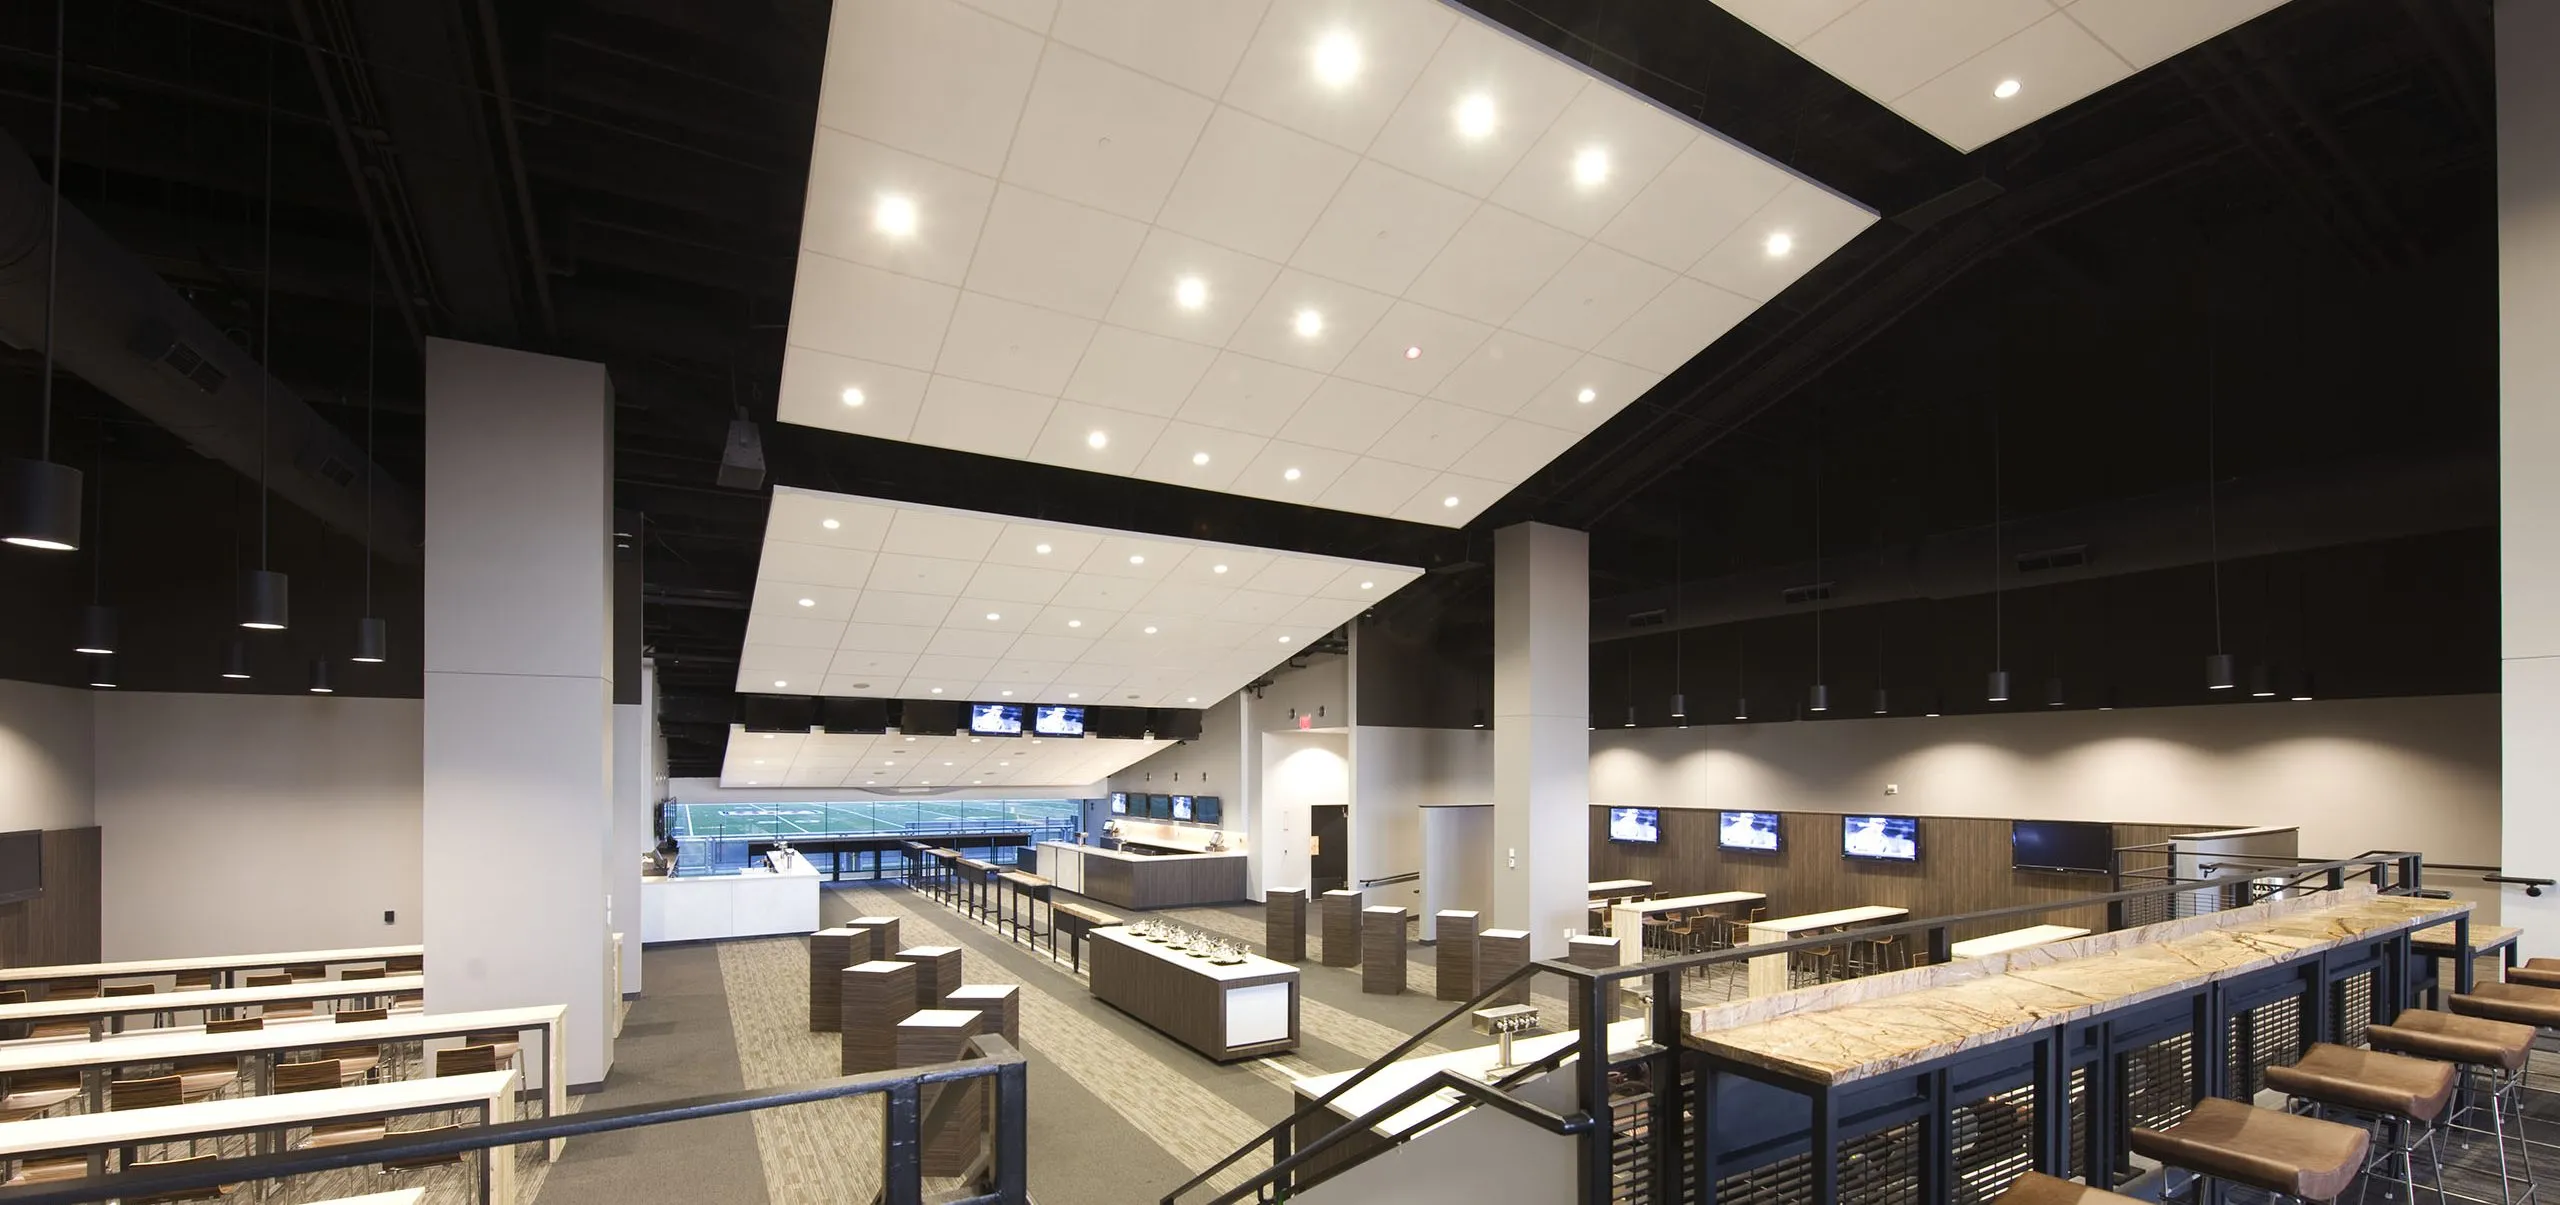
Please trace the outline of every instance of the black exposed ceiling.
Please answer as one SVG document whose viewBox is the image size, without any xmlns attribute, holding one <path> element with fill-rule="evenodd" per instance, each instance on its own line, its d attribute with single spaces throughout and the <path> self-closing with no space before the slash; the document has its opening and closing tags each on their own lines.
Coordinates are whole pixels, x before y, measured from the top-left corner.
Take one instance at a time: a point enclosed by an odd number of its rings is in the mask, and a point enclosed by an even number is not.
<svg viewBox="0 0 2560 1205">
<path fill-rule="evenodd" d="M 2495 444 L 2491 115 L 2487 0 L 2302 0 L 1968 156 L 1954 151 L 1700 0 L 1480 0 L 1480 10 L 1877 208 L 1887 219 L 1460 534 L 770 424 L 829 5 L 823 0 L 88 0 L 72 5 L 64 181 L 69 201 L 242 341 L 256 324 L 261 103 L 273 71 L 277 195 L 273 370 L 346 431 L 360 433 L 368 255 L 383 264 L 379 464 L 412 488 L 422 478 L 417 337 L 465 337 L 604 361 L 618 386 L 617 505 L 645 514 L 646 638 L 658 657 L 676 773 L 713 770 L 761 535 L 764 494 L 714 484 L 723 433 L 738 409 L 763 422 L 774 481 L 1435 565 L 1488 561 L 1490 528 L 1532 518 L 1592 529 L 1596 594 L 1611 596 L 1801 559 L 1812 540 L 1811 465 L 1824 464 L 1820 514 L 1840 539 L 1903 541 L 1987 521 L 1989 426 L 1999 416 L 2009 516 L 2068 510 L 2202 480 L 2203 396 L 2213 395 L 2226 477 L 2476 453 Z M 106 464 L 112 490 L 106 583 L 129 609 L 128 688 L 211 689 L 241 483 L 112 399 L 65 379 L 62 460 Z M 86 568 L 10 557 L 0 582 L 3 675 L 71 683 L 80 670 L 64 639 L 90 589 Z M 361 574 L 355 543 L 295 517 L 307 534 L 278 542 L 305 617 L 272 654 L 282 664 L 345 650 L 334 619 Z M 0 124 L 45 164 L 51 5 L 0 9 Z M 1488 629 L 1488 573 L 1437 573 L 1383 609 L 1448 648 L 1475 649 Z M 404 661 L 340 677 L 351 692 L 415 693 L 416 579 L 376 568 Z M 0 352 L 0 450 L 32 444 L 35 355 Z M 255 689 L 299 689 L 298 675 L 268 675 Z"/>
</svg>

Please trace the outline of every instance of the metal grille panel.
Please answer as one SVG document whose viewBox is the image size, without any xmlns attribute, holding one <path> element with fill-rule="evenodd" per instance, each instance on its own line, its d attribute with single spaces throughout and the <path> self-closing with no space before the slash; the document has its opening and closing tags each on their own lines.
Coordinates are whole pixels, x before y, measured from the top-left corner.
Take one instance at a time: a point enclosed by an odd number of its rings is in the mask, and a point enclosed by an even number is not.
<svg viewBox="0 0 2560 1205">
<path fill-rule="evenodd" d="M 2333 986 L 2332 1013 L 2336 1031 L 2335 1041 L 2345 1045 L 2367 1046 L 2367 1031 L 2372 1023 L 2379 971 L 2370 971 L 2341 981 Z"/>
<path fill-rule="evenodd" d="M 1978 1205 L 1993 1200 L 2017 1178 L 2034 1167 L 2035 1087 L 2026 1085 L 1953 1110 L 1950 1120 L 1954 1182 L 1950 1196 L 1959 1205 Z"/>
<path fill-rule="evenodd" d="M 2191 1111 L 2195 1082 L 2192 1037 L 2184 1033 L 2122 1056 L 2121 1080 L 2127 1102 L 2127 1113 L 2132 1125 L 2154 1129 L 2164 1128 L 2185 1117 Z"/>
<path fill-rule="evenodd" d="M 1919 1205 L 1920 1123 L 1914 1122 L 1842 1143 L 1838 1155 L 1839 1205 Z M 1800 1205 L 1813 1199 L 1810 1157 L 1801 1155 L 1719 1181 L 1716 1196 L 1721 1205 Z"/>
<path fill-rule="evenodd" d="M 2264 1085 L 2264 1070 L 2270 1066 L 2287 1066 L 2299 1060 L 2304 1049 L 2301 998 L 2290 997 L 2260 1006 L 2234 1018 L 2229 1037 L 2227 1096 L 2249 1102 Z"/>
</svg>

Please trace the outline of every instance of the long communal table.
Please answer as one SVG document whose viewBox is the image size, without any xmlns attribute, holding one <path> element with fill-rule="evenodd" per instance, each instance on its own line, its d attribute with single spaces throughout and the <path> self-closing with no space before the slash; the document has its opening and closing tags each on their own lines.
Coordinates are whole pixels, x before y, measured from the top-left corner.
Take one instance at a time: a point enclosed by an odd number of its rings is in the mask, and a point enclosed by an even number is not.
<svg viewBox="0 0 2560 1205">
<path fill-rule="evenodd" d="M 1645 916 L 1668 912 L 1697 910 L 1767 900 L 1765 893 L 1750 891 L 1725 891 L 1678 897 L 1660 898 L 1614 905 L 1610 911 L 1610 932 L 1621 939 L 1619 948 L 1621 965 L 1630 965 L 1643 961 L 1642 924 Z"/>
<path fill-rule="evenodd" d="M 12 1161 L 39 1154 L 87 1154 L 98 1168 L 107 1152 L 142 1145 L 453 1110 L 477 1111 L 483 1124 L 510 1119 L 520 1077 L 514 1070 L 388 1082 L 284 1094 L 240 1097 L 169 1106 L 30 1119 L 0 1124 L 0 1159 Z M 479 1182 L 480 1205 L 514 1205 L 516 1164 L 504 1147 L 483 1152 Z"/>
<path fill-rule="evenodd" d="M 1777 943 L 1824 929 L 1840 928 L 1908 917 L 1908 909 L 1883 905 L 1868 905 L 1754 922 L 1748 928 L 1747 944 Z M 1753 996 L 1772 995 L 1790 988 L 1789 966 L 1786 954 L 1760 956 L 1749 960 L 1748 989 Z"/>
<path fill-rule="evenodd" d="M 1042 933 L 1039 914 L 1041 903 L 1052 903 L 1053 882 L 1043 876 L 1019 871 L 1007 871 L 997 875 L 999 896 L 1007 895 L 1004 889 L 1010 887 L 1009 902 L 1002 909 L 1000 923 L 1007 927 L 1012 940 L 1023 940 L 1027 926 L 1029 938 L 1035 943 Z M 1054 931 L 1054 918 L 1049 929 Z"/>
<path fill-rule="evenodd" d="M 164 977 L 197 972 L 212 972 L 216 988 L 229 986 L 239 972 L 316 965 L 328 967 L 386 962 L 394 958 L 423 957 L 425 947 L 413 944 L 355 948 L 236 954 L 0 968 L 0 987 L 33 987 L 57 981 L 98 979 L 121 980 Z"/>
<path fill-rule="evenodd" d="M 0 1024 L 89 1020 L 93 1039 L 101 1034 L 107 1021 L 137 1016 L 197 1012 L 212 1013 L 244 1007 L 372 999 L 426 990 L 424 975 L 352 980 L 318 980 L 263 987 L 231 988 L 125 996 L 35 1001 L 17 1004 L 0 1004 Z"/>
<path fill-rule="evenodd" d="M 568 1079 L 564 1036 L 567 1010 L 563 1005 L 445 1013 L 398 1013 L 382 1021 L 335 1023 L 324 1017 L 282 1021 L 254 1030 L 214 1033 L 197 1026 L 143 1031 L 95 1041 L 64 1039 L 0 1044 L 0 1079 L 40 1071 L 71 1071 L 83 1074 L 95 1108 L 108 1078 L 119 1068 L 167 1063 L 185 1059 L 228 1056 L 254 1057 L 327 1046 L 434 1040 L 487 1032 L 539 1033 L 542 1059 L 526 1058 L 526 1067 L 541 1067 L 546 1116 L 558 1117 L 566 1112 Z M 565 1145 L 565 1138 L 551 1140 L 548 1154 L 555 1160 Z"/>
</svg>

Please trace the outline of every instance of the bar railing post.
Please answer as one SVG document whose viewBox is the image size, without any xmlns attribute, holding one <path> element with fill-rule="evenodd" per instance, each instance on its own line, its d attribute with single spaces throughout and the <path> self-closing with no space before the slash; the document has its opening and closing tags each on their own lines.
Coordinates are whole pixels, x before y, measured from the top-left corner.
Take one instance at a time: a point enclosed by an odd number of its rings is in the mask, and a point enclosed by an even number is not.
<svg viewBox="0 0 2560 1205">
<path fill-rule="evenodd" d="M 2344 890 L 2346 883 L 2346 875 L 2344 867 L 2332 867 L 2327 873 L 2328 890 L 2332 892 L 2339 892 Z"/>
<path fill-rule="evenodd" d="M 1578 1165 L 1581 1205 L 1607 1205 L 1611 1198 L 1614 1128 L 1608 1089 L 1608 1031 L 1614 1015 L 1615 982 L 1587 973 L 1575 979 L 1573 987 L 1581 996 L 1583 1024 L 1576 1038 L 1579 1106 L 1594 1123 L 1581 1136 Z"/>
<path fill-rule="evenodd" d="M 996 1175 L 997 1196 L 1006 1205 L 1027 1205 L 1027 1064 L 1017 1057 L 997 1070 Z"/>
<path fill-rule="evenodd" d="M 887 1092 L 885 1105 L 886 1135 L 883 1198 L 885 1205 L 923 1205 L 920 1128 L 921 1112 L 921 1088 L 915 1082 L 893 1085 Z"/>
<path fill-rule="evenodd" d="M 1952 960 L 1948 927 L 1943 925 L 1930 927 L 1927 934 L 1927 965 L 1944 965 Z"/>
<path fill-rule="evenodd" d="M 1683 1002 L 1680 991 L 1680 971 L 1663 971 L 1652 975 L 1651 1040 L 1660 1050 L 1648 1060 L 1651 1097 L 1647 1136 L 1652 1148 L 1652 1201 L 1668 1205 L 1681 1199 L 1682 1169 L 1681 1149 L 1687 1130 L 1682 1121 L 1681 1072 L 1683 1045 Z"/>
</svg>

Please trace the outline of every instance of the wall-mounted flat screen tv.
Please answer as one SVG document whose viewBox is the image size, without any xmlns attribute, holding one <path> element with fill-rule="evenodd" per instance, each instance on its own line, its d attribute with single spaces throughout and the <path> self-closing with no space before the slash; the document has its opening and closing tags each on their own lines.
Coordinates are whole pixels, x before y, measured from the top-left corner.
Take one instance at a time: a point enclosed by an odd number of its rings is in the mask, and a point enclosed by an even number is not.
<svg viewBox="0 0 2560 1205">
<path fill-rule="evenodd" d="M 1220 797 L 1210 796 L 1199 796 L 1194 798 L 1195 819 L 1202 824 L 1219 824 L 1222 820 L 1222 805 Z"/>
<path fill-rule="evenodd" d="M 40 897 L 45 890 L 40 830 L 24 830 L 0 834 L 0 903 L 12 903 Z"/>
<path fill-rule="evenodd" d="M 2111 825 L 2103 823 L 2021 820 L 2012 822 L 2013 869 L 2105 874 L 2112 870 L 2113 834 Z"/>
<path fill-rule="evenodd" d="M 1171 819 L 1171 797 L 1159 794 L 1152 794 L 1147 797 L 1147 815 L 1149 819 L 1166 820 Z"/>
<path fill-rule="evenodd" d="M 1909 816 L 1851 815 L 1844 817 L 1843 856 L 1851 858 L 1903 862 L 1918 861 L 1917 819 Z"/>
<path fill-rule="evenodd" d="M 1021 705 L 1001 703 L 991 704 L 977 703 L 970 706 L 970 730 L 973 735 L 986 736 L 1018 736 L 1022 734 L 1023 710 Z"/>
<path fill-rule="evenodd" d="M 1171 819 L 1186 822 L 1195 820 L 1193 796 L 1183 795 L 1173 795 L 1171 799 Z"/>
<path fill-rule="evenodd" d="M 1659 810 L 1654 808 L 1613 808 L 1609 809 L 1607 833 L 1609 841 L 1629 843 L 1658 843 L 1660 836 Z"/>
<path fill-rule="evenodd" d="M 1727 810 L 1720 813 L 1718 836 L 1719 845 L 1722 849 L 1770 853 L 1780 852 L 1781 844 L 1779 814 L 1774 812 L 1738 811 Z"/>
<path fill-rule="evenodd" d="M 1085 709 L 1079 706 L 1039 705 L 1034 710 L 1034 731 L 1036 735 L 1075 738 L 1083 737 L 1085 728 Z"/>
<path fill-rule="evenodd" d="M 1128 794 L 1121 792 L 1112 792 L 1109 796 L 1110 814 L 1115 815 L 1127 815 L 1129 811 L 1129 805 Z"/>
</svg>

